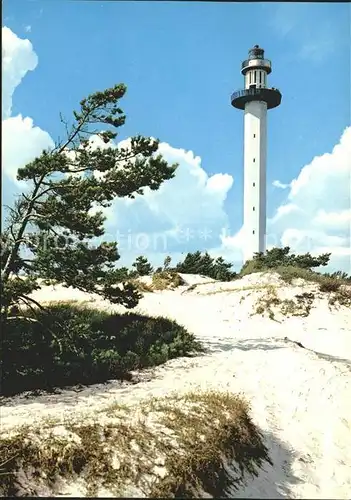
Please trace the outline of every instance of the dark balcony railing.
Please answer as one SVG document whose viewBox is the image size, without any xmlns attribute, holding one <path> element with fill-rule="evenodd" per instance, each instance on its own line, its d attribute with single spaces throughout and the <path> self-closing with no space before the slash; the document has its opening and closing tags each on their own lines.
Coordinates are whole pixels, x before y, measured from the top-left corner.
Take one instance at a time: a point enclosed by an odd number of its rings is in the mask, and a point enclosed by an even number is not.
<svg viewBox="0 0 351 500">
<path fill-rule="evenodd" d="M 248 88 L 250 89 L 245 89 L 239 90 L 233 93 L 231 97 L 231 100 L 237 99 L 237 98 L 245 96 L 256 96 L 261 95 L 263 90 L 269 90 L 271 89 L 261 88 Z M 278 90 L 279 93 L 279 90 L 278 89 L 274 89 L 274 90 Z"/>
<path fill-rule="evenodd" d="M 250 88 L 236 91 L 231 96 L 231 102 L 233 106 L 239 109 L 244 109 L 247 102 L 256 101 L 262 100 L 267 103 L 267 108 L 270 109 L 279 106 L 281 101 L 282 96 L 279 90 L 274 88 Z"/>
</svg>

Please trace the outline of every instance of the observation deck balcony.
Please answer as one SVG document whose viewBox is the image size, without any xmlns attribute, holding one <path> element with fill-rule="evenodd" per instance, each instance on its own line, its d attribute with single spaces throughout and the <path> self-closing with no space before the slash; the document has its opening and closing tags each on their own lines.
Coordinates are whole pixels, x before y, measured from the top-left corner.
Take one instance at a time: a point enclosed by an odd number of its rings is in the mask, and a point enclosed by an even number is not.
<svg viewBox="0 0 351 500">
<path fill-rule="evenodd" d="M 246 103 L 254 101 L 263 101 L 267 103 L 267 109 L 271 109 L 276 107 L 280 105 L 282 97 L 282 95 L 278 89 L 272 88 L 251 88 L 235 91 L 231 96 L 231 102 L 232 106 L 238 109 L 244 110 Z"/>
</svg>

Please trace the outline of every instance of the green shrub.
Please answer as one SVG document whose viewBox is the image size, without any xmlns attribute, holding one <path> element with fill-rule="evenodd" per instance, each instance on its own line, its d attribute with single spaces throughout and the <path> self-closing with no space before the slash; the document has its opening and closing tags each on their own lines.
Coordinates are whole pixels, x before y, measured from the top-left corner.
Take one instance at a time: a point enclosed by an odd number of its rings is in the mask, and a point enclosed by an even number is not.
<svg viewBox="0 0 351 500">
<path fill-rule="evenodd" d="M 319 274 L 309 270 L 290 265 L 288 266 L 280 266 L 274 269 L 284 281 L 290 284 L 296 279 L 302 279 L 307 281 L 311 281 L 315 282 L 320 275 Z"/>
<path fill-rule="evenodd" d="M 299 278 L 304 279 L 305 281 L 317 283 L 321 292 L 335 292 L 339 289 L 342 284 L 347 283 L 342 278 L 338 278 L 323 274 L 313 271 L 292 266 L 282 266 L 276 268 L 275 271 L 279 274 L 282 279 L 288 283 L 292 283 L 293 280 Z"/>
<path fill-rule="evenodd" d="M 65 303 L 51 306 L 45 311 L 26 311 L 26 317 L 18 317 L 13 320 L 2 321 L 2 342 L 0 354 L 1 358 L 2 381 L 1 394 L 8 395 L 32 389 L 50 389 L 79 383 L 88 384 L 100 382 L 115 378 L 126 378 L 132 369 L 157 365 L 175 357 L 186 356 L 195 351 L 201 351 L 201 345 L 186 330 L 175 322 L 161 317 L 153 318 L 133 313 L 123 314 L 109 313 L 85 307 Z"/>
<path fill-rule="evenodd" d="M 240 272 L 240 277 L 242 277 L 251 274 L 264 271 L 265 269 L 261 262 L 257 260 L 253 259 L 245 262 Z"/>
<path fill-rule="evenodd" d="M 202 255 L 200 251 L 187 254 L 183 262 L 178 263 L 175 269 L 177 272 L 189 274 L 199 274 L 221 281 L 230 281 L 235 278 L 236 278 L 237 274 L 231 270 L 232 264 L 226 261 L 221 257 L 214 259 L 206 252 Z"/>
<path fill-rule="evenodd" d="M 290 247 L 279 248 L 279 246 L 266 251 L 266 253 L 256 253 L 253 258 L 245 262 L 240 272 L 241 276 L 270 269 L 275 269 L 279 267 L 292 267 L 311 271 L 314 268 L 325 266 L 329 263 L 330 253 L 322 254 L 316 257 L 313 256 L 309 253 L 297 255 L 295 254 L 290 254 Z"/>
</svg>

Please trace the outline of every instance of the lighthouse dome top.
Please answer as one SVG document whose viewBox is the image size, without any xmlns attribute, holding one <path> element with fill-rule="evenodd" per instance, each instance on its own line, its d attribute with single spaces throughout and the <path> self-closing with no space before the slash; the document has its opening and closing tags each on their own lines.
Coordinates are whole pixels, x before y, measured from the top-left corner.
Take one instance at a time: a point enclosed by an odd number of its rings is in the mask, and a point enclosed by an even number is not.
<svg viewBox="0 0 351 500">
<path fill-rule="evenodd" d="M 244 76 L 248 71 L 261 69 L 267 73 L 265 74 L 271 74 L 271 61 L 264 58 L 264 49 L 258 46 L 260 45 L 256 45 L 248 51 L 248 58 L 242 62 L 242 67 L 241 71 Z"/>
<path fill-rule="evenodd" d="M 249 55 L 248 59 L 264 59 L 264 49 L 260 48 L 259 45 L 255 45 L 254 47 L 250 49 L 248 55 Z"/>
</svg>

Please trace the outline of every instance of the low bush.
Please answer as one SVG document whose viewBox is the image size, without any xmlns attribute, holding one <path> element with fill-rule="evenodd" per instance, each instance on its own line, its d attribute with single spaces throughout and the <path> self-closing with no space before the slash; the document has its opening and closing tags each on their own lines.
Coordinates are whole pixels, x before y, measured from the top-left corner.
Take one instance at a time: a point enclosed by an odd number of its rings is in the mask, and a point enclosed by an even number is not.
<svg viewBox="0 0 351 500">
<path fill-rule="evenodd" d="M 199 251 L 187 254 L 184 261 L 177 264 L 175 270 L 181 273 L 192 274 L 198 274 L 212 278 L 221 281 L 231 281 L 237 277 L 237 273 L 232 270 L 233 264 L 225 261 L 221 256 L 215 259 L 206 252 L 203 254 Z"/>
<path fill-rule="evenodd" d="M 301 268 L 291 265 L 287 266 L 279 266 L 275 269 L 272 270 L 277 272 L 284 282 L 291 284 L 295 279 L 302 279 L 309 282 L 316 282 L 321 275 L 317 273 L 310 270 Z"/>
<path fill-rule="evenodd" d="M 290 254 L 290 247 L 278 248 L 280 247 L 275 247 L 265 252 L 255 253 L 253 258 L 245 262 L 240 272 L 241 276 L 270 269 L 273 270 L 279 267 L 292 267 L 310 271 L 314 268 L 325 266 L 329 263 L 330 253 L 322 254 L 316 257 L 313 256 L 309 253 L 296 255 L 295 253 Z"/>
<path fill-rule="evenodd" d="M 245 262 L 240 272 L 240 277 L 244 277 L 244 276 L 255 273 L 264 271 L 265 269 L 261 262 L 257 261 L 254 259 Z"/>
<path fill-rule="evenodd" d="M 110 313 L 67 303 L 50 305 L 46 310 L 27 310 L 24 316 L 18 316 L 6 322 L 2 321 L 2 342 L 0 354 L 1 360 L 2 382 L 1 393 L 6 396 L 27 390 L 40 389 L 49 389 L 77 384 L 88 384 L 100 382 L 110 379 L 127 377 L 131 370 L 160 364 L 170 359 L 191 354 L 202 349 L 196 338 L 175 322 L 161 317 L 153 318 L 133 313 L 124 314 Z"/>
<path fill-rule="evenodd" d="M 320 275 L 319 280 L 319 285 L 320 291 L 325 292 L 337 292 L 340 288 L 342 284 L 343 283 L 341 279 L 326 276 Z"/>
</svg>

